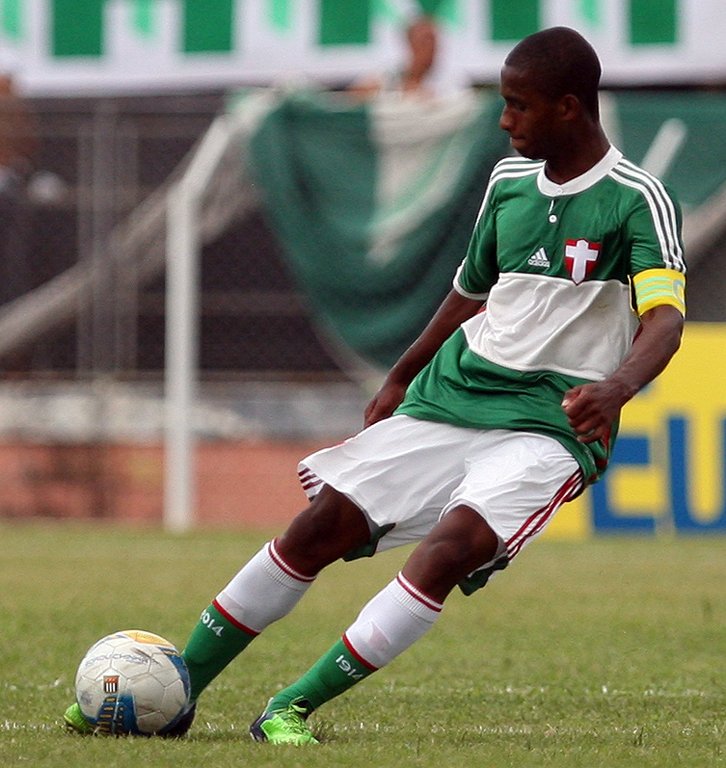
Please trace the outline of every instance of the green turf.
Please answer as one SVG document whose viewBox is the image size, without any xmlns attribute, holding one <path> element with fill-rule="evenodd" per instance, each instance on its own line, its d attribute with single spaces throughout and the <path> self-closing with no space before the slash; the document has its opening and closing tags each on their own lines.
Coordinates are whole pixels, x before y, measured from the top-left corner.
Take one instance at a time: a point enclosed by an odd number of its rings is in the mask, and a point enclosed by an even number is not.
<svg viewBox="0 0 726 768">
<path fill-rule="evenodd" d="M 5 766 L 300 766 L 433 766 L 625 768 L 726 765 L 726 539 L 600 540 L 586 543 L 540 542 L 529 548 L 509 570 L 472 598 L 454 594 L 434 630 L 399 659 L 314 715 L 314 728 L 326 742 L 317 748 L 276 748 L 251 742 L 246 728 L 273 691 L 290 681 L 335 640 L 367 598 L 390 579 L 402 561 L 401 551 L 329 569 L 288 619 L 270 628 L 203 696 L 196 725 L 186 740 L 83 738 L 64 733 L 59 716 L 71 700 L 74 669 L 87 647 L 101 635 L 123 627 L 155 630 L 181 646 L 200 611 L 243 561 L 265 540 L 261 534 L 206 532 L 178 538 L 146 530 L 60 525 L 0 525 L 2 633 L 0 643 L 0 765 Z"/>
</svg>

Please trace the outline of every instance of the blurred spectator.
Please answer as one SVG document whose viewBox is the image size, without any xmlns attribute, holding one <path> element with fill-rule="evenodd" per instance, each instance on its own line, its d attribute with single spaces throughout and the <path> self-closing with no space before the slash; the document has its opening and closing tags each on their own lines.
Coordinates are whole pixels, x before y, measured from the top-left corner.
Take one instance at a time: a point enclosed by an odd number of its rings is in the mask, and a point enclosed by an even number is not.
<svg viewBox="0 0 726 768">
<path fill-rule="evenodd" d="M 17 91 L 12 71 L 5 68 L 0 72 L 0 304 L 4 304 L 30 289 L 31 285 L 28 260 L 27 246 L 29 230 L 29 210 L 27 196 L 27 184 L 34 171 L 38 147 L 37 136 L 33 117 L 24 101 Z"/>
<path fill-rule="evenodd" d="M 405 27 L 406 58 L 400 70 L 364 77 L 352 84 L 347 91 L 352 95 L 364 99 L 371 98 L 382 93 L 399 93 L 405 95 L 432 97 L 461 87 L 461 83 L 453 82 L 450 73 L 444 73 L 441 66 L 441 35 L 436 22 L 431 16 L 417 16 Z"/>
</svg>

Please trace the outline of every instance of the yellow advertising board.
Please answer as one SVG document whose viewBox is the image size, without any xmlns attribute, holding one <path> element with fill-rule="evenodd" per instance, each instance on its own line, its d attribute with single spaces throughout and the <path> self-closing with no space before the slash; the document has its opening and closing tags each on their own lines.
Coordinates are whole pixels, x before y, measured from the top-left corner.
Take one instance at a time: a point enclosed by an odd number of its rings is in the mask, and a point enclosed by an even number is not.
<svg viewBox="0 0 726 768">
<path fill-rule="evenodd" d="M 630 534 L 652 535 L 668 532 L 684 534 L 726 534 L 726 325 L 688 323 L 681 348 L 665 372 L 625 407 L 611 464 L 601 481 L 587 490 L 583 496 L 562 508 L 548 529 L 548 535 L 575 538 L 596 534 Z"/>
</svg>

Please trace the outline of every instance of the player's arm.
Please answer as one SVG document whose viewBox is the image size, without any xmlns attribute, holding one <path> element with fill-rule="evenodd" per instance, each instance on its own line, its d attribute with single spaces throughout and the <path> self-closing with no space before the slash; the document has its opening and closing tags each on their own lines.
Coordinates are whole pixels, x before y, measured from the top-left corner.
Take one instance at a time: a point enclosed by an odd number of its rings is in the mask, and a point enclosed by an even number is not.
<svg viewBox="0 0 726 768">
<path fill-rule="evenodd" d="M 659 304 L 642 313 L 640 331 L 629 353 L 612 375 L 600 382 L 575 387 L 567 392 L 563 400 L 563 408 L 570 424 L 581 442 L 592 442 L 605 438 L 623 406 L 641 389 L 657 377 L 665 368 L 679 347 L 684 323 L 684 315 L 674 304 Z"/>
<path fill-rule="evenodd" d="M 484 303 L 482 299 L 473 299 L 465 296 L 456 290 L 452 289 L 421 334 L 403 354 L 390 370 L 382 386 L 366 408 L 364 426 L 368 426 L 391 415 L 395 409 L 402 401 L 408 386 L 416 375 L 424 368 L 447 338 L 458 328 L 460 324 L 478 312 Z"/>
<path fill-rule="evenodd" d="M 365 427 L 390 416 L 403 400 L 406 390 L 415 377 L 430 361 L 441 346 L 458 327 L 481 309 L 487 299 L 489 290 L 497 278 L 496 251 L 496 234 L 492 215 L 492 183 L 490 182 L 477 218 L 466 255 L 453 280 L 453 287 L 419 337 L 403 354 L 389 372 L 382 386 L 366 408 L 364 418 Z"/>
<path fill-rule="evenodd" d="M 647 197 L 644 193 L 639 204 L 632 207 L 624 228 L 624 236 L 630 243 L 630 265 L 634 305 L 640 319 L 640 329 L 629 352 L 616 370 L 603 381 L 574 388 L 565 394 L 563 407 L 570 424 L 581 442 L 587 443 L 608 438 L 610 428 L 624 404 L 662 372 L 680 345 L 686 311 L 685 300 L 685 266 L 681 234 L 682 218 L 678 203 L 661 183 L 651 178 Z"/>
</svg>

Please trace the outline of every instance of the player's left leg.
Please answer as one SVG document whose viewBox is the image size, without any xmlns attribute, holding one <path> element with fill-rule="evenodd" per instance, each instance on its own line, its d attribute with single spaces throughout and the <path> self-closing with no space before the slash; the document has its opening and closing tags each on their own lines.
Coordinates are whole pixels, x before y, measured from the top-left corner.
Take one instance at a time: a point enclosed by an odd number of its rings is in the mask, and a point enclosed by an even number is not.
<svg viewBox="0 0 726 768">
<path fill-rule="evenodd" d="M 294 520 L 281 536 L 265 545 L 232 579 L 205 610 L 191 633 L 182 653 L 190 672 L 192 702 L 196 700 L 209 683 L 267 627 L 289 613 L 313 583 L 318 572 L 352 548 L 365 544 L 370 534 L 368 523 L 362 512 L 351 500 L 327 485 Z"/>
</svg>

